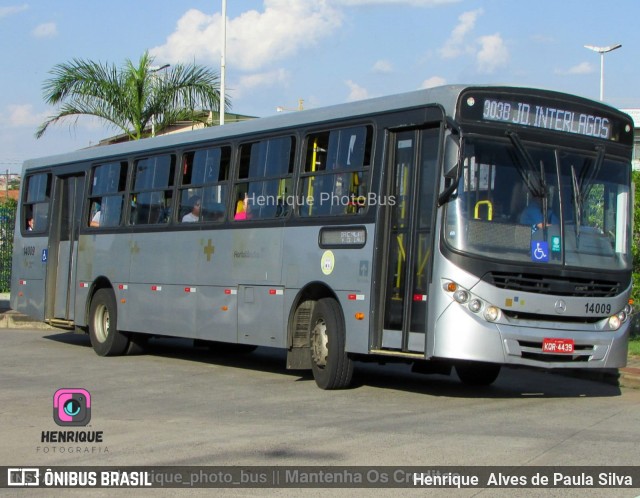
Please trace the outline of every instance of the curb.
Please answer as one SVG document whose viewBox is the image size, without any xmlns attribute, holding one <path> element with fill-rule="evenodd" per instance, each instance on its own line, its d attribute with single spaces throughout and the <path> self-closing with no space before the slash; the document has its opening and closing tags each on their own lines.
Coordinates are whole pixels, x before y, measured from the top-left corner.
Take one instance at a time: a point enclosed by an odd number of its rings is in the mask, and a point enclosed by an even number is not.
<svg viewBox="0 0 640 498">
<path fill-rule="evenodd" d="M 58 330 L 43 322 L 35 321 L 31 318 L 13 310 L 0 310 L 0 329 L 10 328 L 17 329 L 27 329 L 50 330 Z"/>
</svg>

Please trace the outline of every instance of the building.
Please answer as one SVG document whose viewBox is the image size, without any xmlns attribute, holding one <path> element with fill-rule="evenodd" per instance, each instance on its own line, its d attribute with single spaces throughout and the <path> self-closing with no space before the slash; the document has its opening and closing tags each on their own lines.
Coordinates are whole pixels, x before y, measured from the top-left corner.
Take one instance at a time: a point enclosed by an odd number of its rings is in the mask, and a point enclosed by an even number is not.
<svg viewBox="0 0 640 498">
<path fill-rule="evenodd" d="M 205 123 L 198 121 L 185 121 L 178 122 L 157 134 L 157 136 L 178 133 L 200 129 L 205 127 Z M 98 146 L 108 145 L 117 143 L 126 142 L 130 140 L 127 134 L 121 134 L 116 136 L 104 139 L 99 142 Z M 225 112 L 225 123 L 230 123 L 247 120 L 256 119 L 256 117 L 232 113 Z M 207 121 L 208 125 L 216 126 L 220 119 L 218 112 L 211 112 L 203 111 L 202 117 Z M 151 135 L 151 129 L 147 129 L 149 136 Z"/>
</svg>

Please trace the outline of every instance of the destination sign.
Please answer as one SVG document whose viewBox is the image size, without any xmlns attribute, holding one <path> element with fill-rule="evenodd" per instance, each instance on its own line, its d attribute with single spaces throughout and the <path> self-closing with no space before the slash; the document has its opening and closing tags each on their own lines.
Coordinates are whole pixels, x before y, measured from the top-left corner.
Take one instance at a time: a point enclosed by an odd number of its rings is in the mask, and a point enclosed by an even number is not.
<svg viewBox="0 0 640 498">
<path fill-rule="evenodd" d="M 600 139 L 631 143 L 633 134 L 630 122 L 621 119 L 605 109 L 600 110 L 568 101 L 564 102 L 555 99 L 551 100 L 536 96 L 512 96 L 504 97 L 496 95 L 487 95 L 479 92 L 472 96 L 468 94 L 461 102 L 461 114 L 463 118 L 501 123 L 567 133 Z"/>
<path fill-rule="evenodd" d="M 332 248 L 343 247 L 363 247 L 366 243 L 366 231 L 365 227 L 351 227 L 331 228 L 323 227 L 320 232 L 320 237 L 319 239 L 320 247 L 328 247 Z"/>
</svg>

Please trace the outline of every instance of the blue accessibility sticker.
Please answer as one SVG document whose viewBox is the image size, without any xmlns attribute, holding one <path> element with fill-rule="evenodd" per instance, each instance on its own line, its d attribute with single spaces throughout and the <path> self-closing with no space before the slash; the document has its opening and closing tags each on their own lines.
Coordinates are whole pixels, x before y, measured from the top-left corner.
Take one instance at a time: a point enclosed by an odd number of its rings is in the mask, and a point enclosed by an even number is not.
<svg viewBox="0 0 640 498">
<path fill-rule="evenodd" d="M 533 262 L 549 262 L 549 249 L 548 242 L 544 241 L 531 241 L 531 258 Z"/>
</svg>

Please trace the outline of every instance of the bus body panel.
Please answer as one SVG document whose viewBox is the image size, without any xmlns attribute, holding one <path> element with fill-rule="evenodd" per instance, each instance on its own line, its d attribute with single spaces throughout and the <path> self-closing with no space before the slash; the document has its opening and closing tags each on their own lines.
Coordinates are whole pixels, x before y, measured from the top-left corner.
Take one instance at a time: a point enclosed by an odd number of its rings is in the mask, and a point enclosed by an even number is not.
<svg viewBox="0 0 640 498">
<path fill-rule="evenodd" d="M 39 320 L 45 320 L 44 312 L 46 277 L 46 260 L 48 256 L 48 241 L 46 237 L 35 237 L 23 238 L 20 233 L 19 227 L 16 225 L 13 250 L 10 298 L 11 308 Z"/>
</svg>

